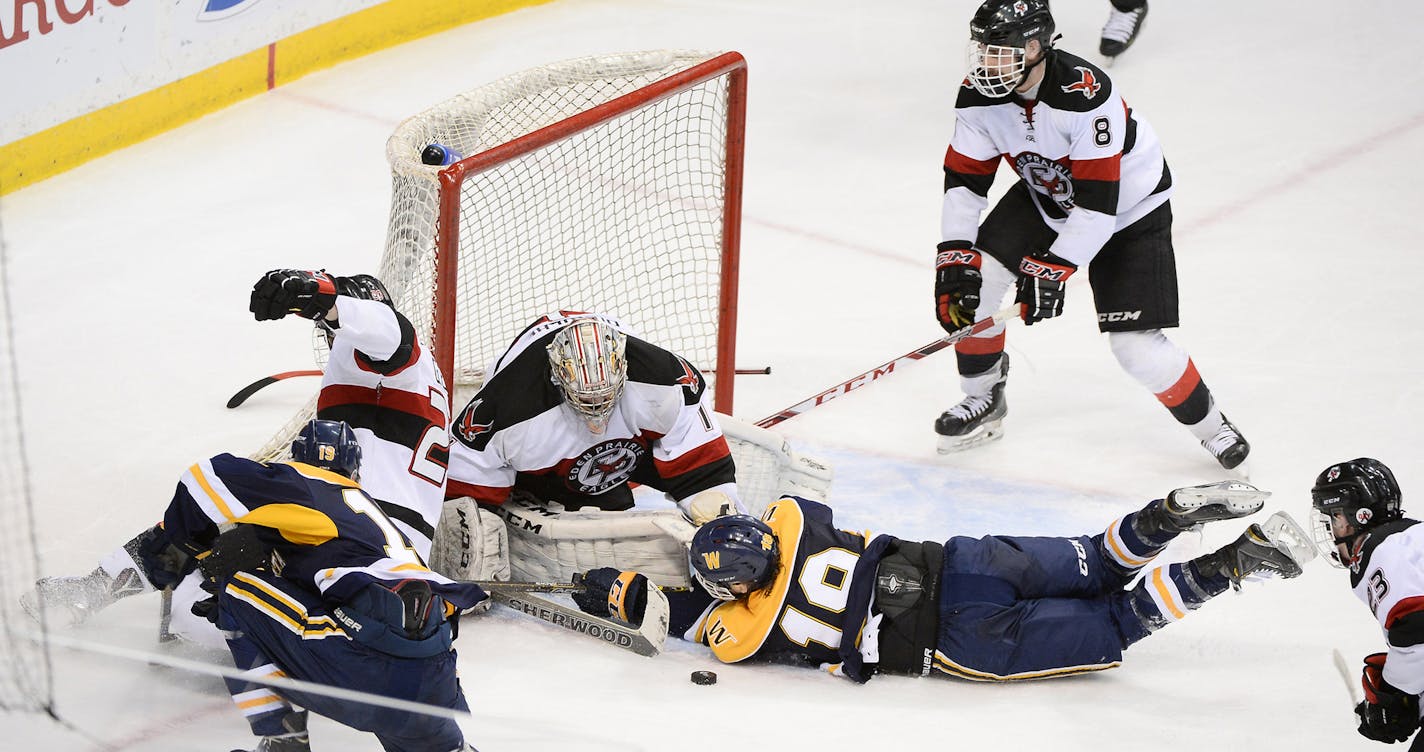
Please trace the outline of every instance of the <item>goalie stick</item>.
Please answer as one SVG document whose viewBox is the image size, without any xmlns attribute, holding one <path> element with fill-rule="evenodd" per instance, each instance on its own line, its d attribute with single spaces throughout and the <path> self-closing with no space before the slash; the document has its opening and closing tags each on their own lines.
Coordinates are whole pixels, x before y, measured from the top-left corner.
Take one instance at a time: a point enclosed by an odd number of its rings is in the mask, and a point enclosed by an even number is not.
<svg viewBox="0 0 1424 752">
<path fill-rule="evenodd" d="M 226 407 L 232 409 L 239 406 L 258 391 L 278 381 L 293 377 L 314 376 L 320 376 L 323 372 L 319 370 L 298 370 L 279 373 L 264 377 L 248 385 L 237 392 L 227 401 Z"/>
<path fill-rule="evenodd" d="M 581 635 L 644 656 L 653 657 L 661 652 L 667 637 L 670 610 L 667 598 L 659 590 L 651 588 L 647 592 L 647 604 L 641 625 L 636 626 L 587 614 L 578 609 L 536 596 L 498 589 L 489 592 L 493 600 L 520 612 Z"/>
<path fill-rule="evenodd" d="M 894 372 L 897 367 L 919 360 L 953 345 L 962 340 L 990 329 L 1020 315 L 1022 304 L 1014 304 L 995 313 L 990 317 L 946 335 L 910 352 L 825 390 L 812 397 L 779 411 L 756 422 L 759 427 L 768 428 Z"/>
<path fill-rule="evenodd" d="M 461 582 L 468 584 L 473 584 L 492 594 L 498 591 L 513 593 L 564 592 L 571 592 L 583 590 L 582 573 L 574 573 L 571 583 L 506 581 L 496 580 L 466 580 Z M 666 586 L 657 586 L 663 592 L 688 592 L 690 588 Z"/>
</svg>

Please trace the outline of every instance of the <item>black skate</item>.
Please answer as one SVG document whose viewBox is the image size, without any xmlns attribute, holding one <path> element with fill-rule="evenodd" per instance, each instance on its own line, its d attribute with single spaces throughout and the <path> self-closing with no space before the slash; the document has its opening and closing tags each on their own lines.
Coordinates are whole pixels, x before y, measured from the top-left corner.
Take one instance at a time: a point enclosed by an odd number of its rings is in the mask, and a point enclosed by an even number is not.
<svg viewBox="0 0 1424 752">
<path fill-rule="evenodd" d="M 1210 574 L 1213 570 L 1227 577 L 1235 589 L 1239 590 L 1243 581 L 1278 577 L 1286 579 L 1297 577 L 1303 572 L 1302 564 L 1307 558 L 1300 542 L 1310 539 L 1288 515 L 1279 512 L 1268 521 L 1267 525 L 1253 524 L 1234 542 L 1199 560 L 1205 573 Z"/>
<path fill-rule="evenodd" d="M 1161 508 L 1172 525 L 1184 530 L 1205 522 L 1238 518 L 1253 514 L 1261 509 L 1270 492 L 1260 490 L 1244 482 L 1230 480 L 1177 489 L 1169 494 Z"/>
<path fill-rule="evenodd" d="M 1222 414 L 1222 425 L 1217 434 L 1211 438 L 1201 442 L 1203 447 L 1213 455 L 1224 469 L 1235 469 L 1245 461 L 1250 451 L 1250 445 L 1238 429 Z"/>
<path fill-rule="evenodd" d="M 961 451 L 1002 437 L 1002 421 L 1007 412 L 1006 400 L 1003 395 L 1004 384 L 1009 368 L 1009 355 L 1004 352 L 997 367 L 1000 373 L 999 380 L 991 389 L 989 395 L 968 395 L 957 405 L 944 412 L 935 421 L 935 431 L 939 436 L 937 450 L 942 454 Z"/>
<path fill-rule="evenodd" d="M 288 733 L 262 737 L 257 746 L 250 752 L 310 752 L 309 736 L 307 730 L 307 711 L 296 711 L 287 714 L 283 719 L 282 724 Z M 249 752 L 245 750 L 232 750 L 232 752 Z"/>
<path fill-rule="evenodd" d="M 1100 54 L 1111 59 L 1125 52 L 1133 43 L 1140 33 L 1148 13 L 1148 5 L 1144 2 L 1141 8 L 1132 11 L 1124 12 L 1112 6 L 1109 18 L 1102 31 L 1100 42 Z"/>
</svg>

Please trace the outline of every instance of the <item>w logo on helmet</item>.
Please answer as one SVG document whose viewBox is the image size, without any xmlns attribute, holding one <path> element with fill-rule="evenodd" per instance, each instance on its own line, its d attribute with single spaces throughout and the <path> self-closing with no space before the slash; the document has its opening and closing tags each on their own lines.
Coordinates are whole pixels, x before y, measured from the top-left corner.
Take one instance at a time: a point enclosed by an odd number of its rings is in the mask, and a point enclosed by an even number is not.
<svg viewBox="0 0 1424 752">
<path fill-rule="evenodd" d="M 716 551 L 711 551 L 704 553 L 703 557 L 708 569 L 714 571 L 720 568 L 720 552 Z"/>
<path fill-rule="evenodd" d="M 1080 73 L 1080 79 L 1060 88 L 1065 93 L 1080 92 L 1088 99 L 1092 99 L 1101 88 L 1101 84 L 1097 82 L 1095 76 L 1091 70 L 1085 67 L 1078 66 L 1074 69 Z"/>
</svg>

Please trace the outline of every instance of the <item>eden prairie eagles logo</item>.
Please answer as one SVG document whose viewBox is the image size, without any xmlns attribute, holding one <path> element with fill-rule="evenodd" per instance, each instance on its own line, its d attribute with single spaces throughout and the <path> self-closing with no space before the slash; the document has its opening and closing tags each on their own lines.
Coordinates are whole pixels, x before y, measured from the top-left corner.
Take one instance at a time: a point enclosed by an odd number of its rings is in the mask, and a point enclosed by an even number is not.
<svg viewBox="0 0 1424 752">
<path fill-rule="evenodd" d="M 647 451 L 644 446 L 627 438 L 604 441 L 585 451 L 573 460 L 565 478 L 568 487 L 578 492 L 593 495 L 601 494 L 627 481 L 631 476 L 639 461 Z"/>
<path fill-rule="evenodd" d="M 1081 75 L 1079 79 L 1061 87 L 1063 93 L 1071 93 L 1075 92 L 1082 93 L 1086 99 L 1092 99 L 1102 87 L 1091 70 L 1082 66 L 1076 66 L 1075 70 Z"/>
<path fill-rule="evenodd" d="M 1015 158 L 1015 169 L 1035 191 L 1048 197 L 1065 213 L 1074 209 L 1074 190 L 1071 172 L 1065 165 L 1032 152 L 1025 152 Z"/>
</svg>

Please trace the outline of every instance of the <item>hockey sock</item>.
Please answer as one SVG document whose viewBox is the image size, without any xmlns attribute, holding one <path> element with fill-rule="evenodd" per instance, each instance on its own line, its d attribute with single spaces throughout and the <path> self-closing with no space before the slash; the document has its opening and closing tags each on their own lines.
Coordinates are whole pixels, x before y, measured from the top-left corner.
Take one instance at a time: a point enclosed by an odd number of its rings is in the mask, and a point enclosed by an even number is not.
<svg viewBox="0 0 1424 752">
<path fill-rule="evenodd" d="M 1102 559 L 1108 567 L 1119 575 L 1124 584 L 1155 557 L 1177 534 L 1158 531 L 1144 535 L 1143 526 L 1135 523 L 1139 516 L 1150 513 L 1150 506 L 1111 522 L 1101 539 Z"/>
<path fill-rule="evenodd" d="M 961 376 L 961 388 L 966 395 L 987 396 L 993 387 L 1005 378 L 999 366 L 1005 346 L 1005 334 L 1001 329 L 998 334 L 983 338 L 969 338 L 955 344 L 956 358 L 959 372 Z"/>
<path fill-rule="evenodd" d="M 1126 647 L 1161 628 L 1180 619 L 1229 587 L 1229 582 L 1220 575 L 1204 576 L 1193 562 L 1172 564 L 1154 569 L 1147 573 L 1138 584 L 1114 601 L 1113 609 Z"/>
<path fill-rule="evenodd" d="M 1219 413 L 1215 409 L 1211 393 L 1187 353 L 1167 338 L 1160 329 L 1138 332 L 1113 332 L 1109 334 L 1110 346 L 1121 367 L 1137 381 L 1152 392 L 1177 421 L 1190 427 L 1197 434 L 1196 427 Z M 1219 425 L 1214 425 L 1211 432 L 1213 436 Z"/>
</svg>

